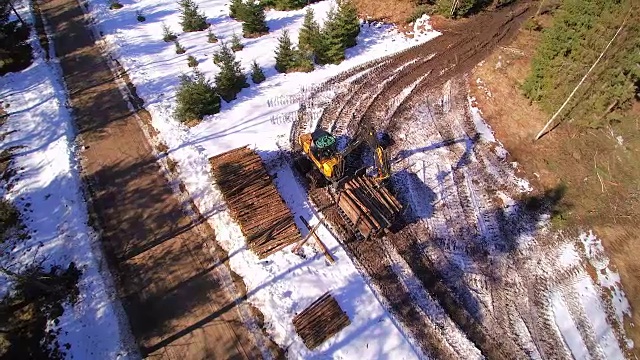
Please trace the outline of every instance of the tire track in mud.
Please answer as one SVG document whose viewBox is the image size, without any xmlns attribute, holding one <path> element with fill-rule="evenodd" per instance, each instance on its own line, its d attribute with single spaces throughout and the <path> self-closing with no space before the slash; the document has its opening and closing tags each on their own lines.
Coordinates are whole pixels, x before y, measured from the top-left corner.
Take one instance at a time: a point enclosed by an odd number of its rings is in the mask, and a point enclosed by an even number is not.
<svg viewBox="0 0 640 360">
<path fill-rule="evenodd" d="M 470 29 L 469 24 L 465 24 L 465 35 L 447 34 L 383 62 L 369 73 L 357 76 L 360 69 L 346 73 L 329 81 L 332 85 L 356 76 L 355 83 L 325 110 L 319 125 L 325 128 L 343 130 L 344 123 L 348 124 L 345 132 L 349 133 L 365 119 L 370 122 L 379 117 L 384 118 L 383 128 L 402 122 L 415 103 L 415 94 L 437 86 L 454 76 L 471 68 L 501 42 L 514 33 L 529 11 L 526 3 L 514 14 L 504 10 L 498 14 L 482 14 Z M 526 358 L 526 353 L 508 337 L 495 335 L 504 333 L 491 321 L 488 329 L 460 304 L 455 293 L 460 284 L 446 284 L 439 277 L 451 278 L 450 274 L 438 274 L 438 267 L 431 261 L 422 248 L 427 246 L 432 237 L 426 234 L 422 241 L 404 234 L 391 236 L 390 241 L 423 285 L 443 307 L 447 314 L 482 352 L 486 356 L 493 358 Z M 402 281 L 393 272 L 384 251 L 370 241 L 356 242 L 353 235 L 345 235 L 346 226 L 334 208 L 333 215 L 325 215 L 333 226 L 342 229 L 341 241 L 362 272 L 368 275 L 388 302 L 392 312 L 405 324 L 417 324 L 406 315 L 407 303 L 388 301 L 402 295 L 406 302 L 409 292 L 400 288 Z M 473 208 L 468 208 L 469 190 L 459 184 L 468 184 L 464 174 L 458 171 L 457 183 L 451 182 L 448 187 L 455 192 L 451 197 L 458 199 L 455 212 L 445 220 L 445 225 L 459 219 L 472 218 L 476 220 L 469 223 L 475 224 L 478 218 Z M 291 139 L 293 144 L 308 122 L 303 112 L 292 128 Z M 329 196 L 320 197 L 312 191 L 311 199 L 319 209 L 331 203 Z M 360 95 L 358 90 L 378 88 L 376 96 Z M 454 243 L 453 247 L 468 253 L 476 249 Z M 435 49 L 445 49 L 432 57 L 424 57 L 424 53 L 433 53 Z M 459 227 L 461 236 L 469 222 L 461 221 Z M 426 347 L 428 353 L 438 352 L 432 344 Z M 351 119 L 343 115 L 357 112 L 359 115 Z M 422 333 L 423 338 L 434 338 L 434 334 Z M 413 91 L 406 92 L 406 86 L 414 86 Z M 465 278 L 459 271 L 454 277 Z M 381 78 L 389 80 L 381 85 Z M 389 69 L 395 70 L 390 77 Z M 466 216 L 457 216 L 466 212 Z M 441 69 L 436 75 L 431 74 Z M 455 236 L 448 241 L 455 241 Z M 451 206 L 448 202 L 444 208 Z"/>
<path fill-rule="evenodd" d="M 339 239 L 352 260 L 360 272 L 367 275 L 365 280 L 372 285 L 387 310 L 397 318 L 415 341 L 425 355 L 435 358 L 450 358 L 451 353 L 446 344 L 442 343 L 437 331 L 432 327 L 424 327 L 431 322 L 422 310 L 412 301 L 411 294 L 407 291 L 406 286 L 393 269 L 393 265 L 381 243 L 371 239 L 363 241 L 357 240 L 355 234 L 350 231 L 340 216 L 337 207 L 326 189 L 314 189 L 309 192 L 311 200 L 317 204 L 326 204 L 319 208 L 331 229 Z"/>
</svg>

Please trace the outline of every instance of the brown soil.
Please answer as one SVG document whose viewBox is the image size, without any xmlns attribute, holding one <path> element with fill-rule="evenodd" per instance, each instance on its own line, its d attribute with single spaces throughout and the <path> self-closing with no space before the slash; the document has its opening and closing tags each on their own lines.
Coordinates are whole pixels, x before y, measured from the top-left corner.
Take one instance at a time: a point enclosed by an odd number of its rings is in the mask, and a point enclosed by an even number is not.
<svg viewBox="0 0 640 360">
<path fill-rule="evenodd" d="M 404 24 L 408 18 L 412 15 L 416 7 L 414 0 L 394 0 L 390 1 L 370 0 L 354 0 L 354 4 L 355 4 L 361 17 L 366 20 L 370 20 L 398 24 Z"/>
<path fill-rule="evenodd" d="M 640 212 L 640 193 L 637 180 L 640 176 L 638 124 L 631 121 L 612 128 L 598 130 L 581 128 L 569 122 L 562 123 L 538 141 L 532 140 L 551 116 L 522 96 L 519 87 L 529 72 L 531 60 L 541 33 L 522 30 L 512 45 L 496 50 L 483 65 L 477 67 L 472 73 L 472 93 L 476 98 L 485 118 L 510 153 L 511 161 L 518 161 L 522 174 L 541 192 L 563 184 L 567 190 L 559 211 L 552 219 L 553 226 L 575 236 L 578 231 L 592 229 L 602 240 L 613 266 L 620 274 L 624 290 L 633 310 L 640 308 L 640 266 L 633 256 L 639 252 L 637 219 Z M 640 340 L 640 329 L 626 324 L 627 333 L 637 345 Z M 630 111 L 636 119 L 640 118 L 640 102 Z M 640 322 L 640 316 L 636 310 L 630 320 L 634 323 Z M 548 24 L 550 19 L 542 17 L 539 23 Z M 623 144 L 618 143 L 616 136 L 622 136 Z M 636 356 L 640 356 L 639 350 L 634 350 Z"/>
<path fill-rule="evenodd" d="M 56 36 L 54 40 L 68 89 L 80 139 L 83 145 L 83 171 L 90 190 L 95 224 L 101 230 L 102 240 L 115 277 L 119 296 L 123 303 L 133 332 L 143 356 L 174 358 L 206 358 L 247 359 L 262 358 L 262 353 L 254 341 L 269 342 L 260 334 L 253 334 L 246 328 L 238 310 L 242 297 L 227 280 L 226 258 L 220 256 L 212 230 L 200 216 L 198 222 L 186 215 L 184 209 L 190 206 L 173 193 L 144 134 L 138 117 L 145 119 L 142 112 L 131 112 L 102 54 L 84 24 L 84 15 L 77 2 L 69 0 L 54 0 L 41 4 L 41 9 Z"/>
</svg>

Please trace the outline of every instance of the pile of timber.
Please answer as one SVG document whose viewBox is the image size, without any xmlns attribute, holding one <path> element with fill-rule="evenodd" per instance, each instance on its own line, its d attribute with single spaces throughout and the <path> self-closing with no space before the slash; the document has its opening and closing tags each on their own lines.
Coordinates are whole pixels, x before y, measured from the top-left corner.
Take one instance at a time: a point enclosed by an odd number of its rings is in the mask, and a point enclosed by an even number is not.
<svg viewBox="0 0 640 360">
<path fill-rule="evenodd" d="M 301 338 L 306 346 L 311 350 L 315 348 L 350 324 L 350 320 L 346 313 L 342 310 L 336 300 L 327 292 L 315 301 L 308 307 L 299 314 L 294 317 L 293 324 L 297 333 Z"/>
<path fill-rule="evenodd" d="M 375 236 L 392 225 L 398 215 L 402 210 L 402 206 L 398 200 L 392 195 L 386 187 L 378 185 L 373 179 L 367 176 L 357 176 L 345 183 L 344 188 L 341 192 L 338 199 L 338 205 L 352 224 L 351 225 L 362 234 L 365 239 L 371 235 Z"/>
<path fill-rule="evenodd" d="M 247 247 L 262 259 L 301 239 L 301 235 L 294 221 L 294 217 L 277 190 L 265 168 L 259 155 L 247 147 L 241 147 L 213 157 L 209 159 L 216 182 L 221 191 L 233 217 L 240 225 L 246 240 Z"/>
</svg>

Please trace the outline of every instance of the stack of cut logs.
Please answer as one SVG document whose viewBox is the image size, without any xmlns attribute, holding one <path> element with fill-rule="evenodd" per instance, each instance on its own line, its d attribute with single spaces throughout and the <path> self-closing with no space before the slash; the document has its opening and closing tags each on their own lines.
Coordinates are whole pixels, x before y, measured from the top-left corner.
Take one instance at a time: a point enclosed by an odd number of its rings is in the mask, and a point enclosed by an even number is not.
<svg viewBox="0 0 640 360">
<path fill-rule="evenodd" d="M 297 333 L 302 339 L 305 345 L 311 350 L 315 348 L 350 324 L 350 320 L 346 313 L 342 310 L 336 300 L 327 292 L 315 301 L 308 307 L 299 314 L 294 317 L 293 324 Z"/>
<path fill-rule="evenodd" d="M 402 211 L 402 207 L 399 201 L 383 186 L 378 186 L 371 177 L 361 176 L 352 179 L 345 183 L 344 189 L 341 192 L 338 201 L 338 205 L 352 223 L 355 228 L 366 238 L 371 235 L 375 235 L 392 225 L 397 215 Z"/>
<path fill-rule="evenodd" d="M 241 147 L 210 158 L 214 177 L 234 218 L 240 225 L 247 242 L 247 247 L 251 250 L 260 258 L 264 258 L 301 239 L 301 235 L 294 222 L 293 215 L 281 197 L 264 167 L 260 157 L 252 150 L 246 147 Z"/>
</svg>

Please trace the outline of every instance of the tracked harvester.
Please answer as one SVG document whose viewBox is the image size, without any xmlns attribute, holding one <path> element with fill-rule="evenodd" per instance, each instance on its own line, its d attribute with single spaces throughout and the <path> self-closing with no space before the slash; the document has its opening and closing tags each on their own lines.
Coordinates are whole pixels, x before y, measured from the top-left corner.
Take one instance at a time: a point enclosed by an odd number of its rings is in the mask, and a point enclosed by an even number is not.
<svg viewBox="0 0 640 360">
<path fill-rule="evenodd" d="M 361 129 L 353 140 L 342 151 L 338 151 L 336 136 L 322 129 L 317 129 L 313 132 L 300 135 L 298 141 L 302 153 L 295 161 L 295 168 L 308 179 L 312 187 L 320 187 L 329 186 L 343 218 L 354 230 L 365 238 L 384 235 L 395 222 L 403 207 L 386 187 L 386 181 L 391 175 L 390 165 L 385 149 L 378 140 L 373 127 L 367 126 Z M 376 175 L 370 176 L 366 174 L 366 167 L 354 168 L 348 164 L 347 157 L 363 144 L 367 144 L 372 151 L 375 162 Z"/>
</svg>

